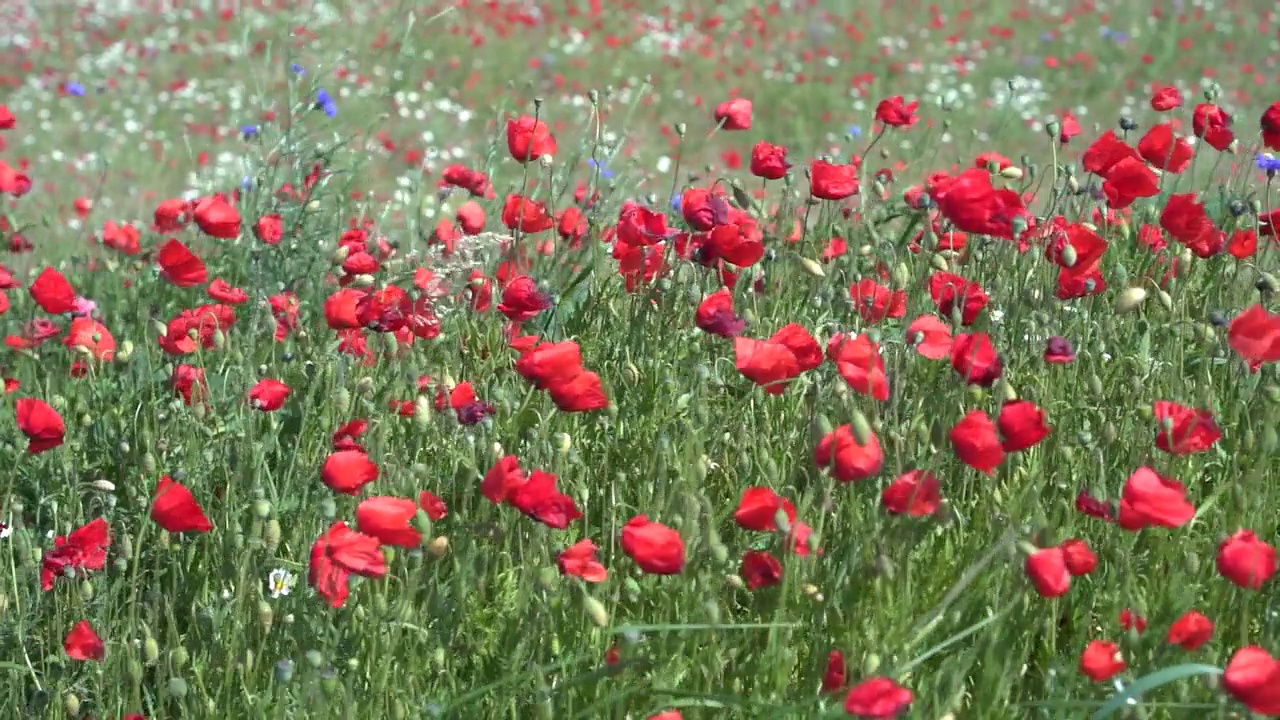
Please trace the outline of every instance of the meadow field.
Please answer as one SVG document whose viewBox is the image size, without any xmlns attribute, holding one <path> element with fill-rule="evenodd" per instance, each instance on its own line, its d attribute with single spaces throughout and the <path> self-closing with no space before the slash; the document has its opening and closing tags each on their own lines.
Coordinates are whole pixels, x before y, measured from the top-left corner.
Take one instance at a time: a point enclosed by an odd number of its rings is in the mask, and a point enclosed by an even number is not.
<svg viewBox="0 0 1280 720">
<path fill-rule="evenodd" d="M 19 2 L 0 0 L 0 458 L 0 632 L 0 718 L 822 719 L 1280 718 L 1280 368 L 1280 158 L 1280 9 L 1241 0 L 862 2 L 849 0 L 476 2 Z"/>
</svg>

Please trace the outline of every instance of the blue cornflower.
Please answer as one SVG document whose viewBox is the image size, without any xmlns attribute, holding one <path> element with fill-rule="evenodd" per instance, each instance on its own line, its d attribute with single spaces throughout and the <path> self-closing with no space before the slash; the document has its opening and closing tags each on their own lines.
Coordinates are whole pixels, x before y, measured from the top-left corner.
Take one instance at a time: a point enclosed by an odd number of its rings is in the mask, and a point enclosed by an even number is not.
<svg viewBox="0 0 1280 720">
<path fill-rule="evenodd" d="M 848 129 L 848 134 L 854 138 L 858 138 L 862 136 L 863 132 L 862 128 L 857 125 L 850 125 Z"/>
<path fill-rule="evenodd" d="M 248 140 L 255 138 L 259 133 L 259 128 L 255 125 L 250 124 L 248 125 L 242 126 L 241 131 L 243 139 Z"/>
<path fill-rule="evenodd" d="M 1259 170 L 1265 172 L 1272 173 L 1280 171 L 1280 159 L 1268 153 L 1263 153 L 1256 156 L 1256 163 Z"/>
<path fill-rule="evenodd" d="M 64 84 L 64 90 L 69 94 L 77 97 L 81 97 L 85 95 L 85 89 L 83 85 L 77 82 L 68 82 Z"/>
<path fill-rule="evenodd" d="M 331 118 L 335 117 L 338 113 L 337 105 L 325 89 L 321 88 L 317 90 L 315 107 L 324 111 L 327 116 Z"/>
<path fill-rule="evenodd" d="M 290 66 L 290 71 L 295 74 L 301 76 L 306 74 L 306 69 L 298 63 L 292 63 Z"/>
<path fill-rule="evenodd" d="M 613 178 L 613 173 L 608 167 L 606 163 L 599 161 L 594 158 L 590 158 L 588 161 L 590 167 L 599 170 L 601 177 L 608 179 Z"/>
<path fill-rule="evenodd" d="M 244 176 L 241 181 L 240 185 L 243 190 L 248 191 L 252 191 L 254 188 L 254 181 L 252 177 L 248 176 Z"/>
<path fill-rule="evenodd" d="M 671 202 L 671 207 L 676 211 L 680 211 L 682 204 L 682 194 L 677 194 L 672 197 Z"/>
</svg>

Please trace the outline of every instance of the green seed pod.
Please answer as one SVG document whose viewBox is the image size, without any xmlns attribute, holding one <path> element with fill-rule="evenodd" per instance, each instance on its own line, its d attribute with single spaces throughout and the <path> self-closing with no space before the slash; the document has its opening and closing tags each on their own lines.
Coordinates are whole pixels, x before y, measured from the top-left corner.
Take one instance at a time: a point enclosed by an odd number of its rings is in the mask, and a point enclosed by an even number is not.
<svg viewBox="0 0 1280 720">
<path fill-rule="evenodd" d="M 1269 456 L 1275 453 L 1280 443 L 1275 426 L 1267 425 L 1262 428 L 1260 440 L 1260 446 L 1264 453 Z"/>
<path fill-rule="evenodd" d="M 1104 398 L 1104 387 L 1101 378 L 1095 374 L 1091 374 L 1087 381 L 1089 392 L 1096 398 Z"/>
<path fill-rule="evenodd" d="M 270 633 L 273 624 L 274 616 L 274 612 L 270 604 L 263 600 L 259 600 L 258 605 L 258 622 L 264 633 Z"/>
<path fill-rule="evenodd" d="M 143 457 L 142 465 L 145 473 L 148 475 L 152 475 L 156 473 L 157 469 L 157 461 L 155 455 L 150 452 L 146 452 Z"/>
<path fill-rule="evenodd" d="M 1263 391 L 1268 400 L 1273 403 L 1280 404 L 1280 387 L 1273 384 L 1268 384 L 1263 387 Z"/>
<path fill-rule="evenodd" d="M 874 676 L 878 670 L 881 664 L 881 659 L 879 655 L 874 653 L 871 653 L 864 658 L 863 669 L 863 676 Z"/>
<path fill-rule="evenodd" d="M 182 646 L 178 646 L 170 653 L 170 662 L 171 666 L 175 671 L 183 669 L 187 664 L 190 658 L 187 650 Z"/>
<path fill-rule="evenodd" d="M 860 411 L 855 410 L 850 425 L 852 433 L 859 446 L 865 447 L 870 443 L 872 435 L 872 430 L 870 424 L 864 414 Z"/>
<path fill-rule="evenodd" d="M 607 610 L 601 602 L 589 595 L 584 595 L 584 608 L 589 618 L 597 627 L 604 628 L 609 625 L 609 615 Z"/>
<path fill-rule="evenodd" d="M 154 664 L 158 661 L 160 654 L 160 649 L 158 643 L 148 632 L 144 630 L 143 652 L 145 661 L 148 665 Z"/>
<path fill-rule="evenodd" d="M 270 518 L 263 529 L 262 538 L 264 550 L 267 555 L 274 555 L 281 541 L 282 530 L 280 521 L 275 518 Z"/>
<path fill-rule="evenodd" d="M 130 658 L 126 665 L 126 673 L 129 680 L 135 685 L 140 685 L 144 678 L 144 670 L 142 664 L 135 658 Z"/>
<path fill-rule="evenodd" d="M 171 677 L 168 682 L 168 693 L 170 697 L 177 699 L 185 698 L 188 691 L 188 685 L 181 677 Z"/>
<path fill-rule="evenodd" d="M 339 388 L 334 392 L 333 399 L 335 409 L 340 415 L 345 415 L 349 413 L 351 409 L 352 397 L 350 391 L 345 388 Z"/>
</svg>

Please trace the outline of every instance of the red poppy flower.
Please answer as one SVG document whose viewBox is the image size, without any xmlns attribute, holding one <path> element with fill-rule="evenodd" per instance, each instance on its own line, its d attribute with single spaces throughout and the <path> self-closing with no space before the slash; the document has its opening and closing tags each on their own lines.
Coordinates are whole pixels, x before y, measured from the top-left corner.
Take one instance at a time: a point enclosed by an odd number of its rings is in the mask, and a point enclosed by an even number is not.
<svg viewBox="0 0 1280 720">
<path fill-rule="evenodd" d="M 1235 139 L 1234 133 L 1231 129 L 1232 117 L 1225 111 L 1216 105 L 1208 103 L 1203 103 L 1196 106 L 1193 111 L 1193 130 L 1196 136 L 1204 139 L 1210 146 L 1219 151 L 1226 151 Z"/>
<path fill-rule="evenodd" d="M 754 176 L 769 180 L 776 180 L 782 178 L 791 166 L 787 159 L 787 148 L 762 141 L 754 145 L 750 160 L 750 171 Z"/>
<path fill-rule="evenodd" d="M 951 317 L 958 307 L 960 314 L 960 323 L 966 326 L 971 325 L 988 302 L 989 296 L 980 285 L 956 274 L 944 272 L 936 272 L 929 277 L 928 284 L 931 297 L 942 316 Z"/>
<path fill-rule="evenodd" d="M 46 268 L 28 288 L 29 294 L 45 312 L 55 315 L 69 313 L 74 309 L 76 296 L 74 289 L 62 274 L 53 268 Z"/>
<path fill-rule="evenodd" d="M 505 200 L 501 215 L 502 222 L 509 230 L 517 230 L 529 234 L 534 234 L 548 230 L 555 226 L 555 219 L 550 215 L 544 202 L 530 199 L 518 194 L 509 194 Z"/>
<path fill-rule="evenodd" d="M 907 104 L 902 96 L 893 96 L 880 101 L 875 108 L 875 119 L 887 126 L 898 127 L 912 127 L 919 119 L 915 113 L 919 104 L 918 100 Z"/>
<path fill-rule="evenodd" d="M 980 410 L 972 410 L 950 429 L 949 438 L 954 452 L 961 461 L 979 471 L 992 475 L 997 467 L 1003 462 L 1005 454 L 995 424 L 986 413 Z"/>
<path fill-rule="evenodd" d="M 889 318 L 902 318 L 906 312 L 907 293 L 902 290 L 894 291 L 870 278 L 864 278 L 850 287 L 849 291 L 856 310 L 867 323 L 877 323 Z"/>
<path fill-rule="evenodd" d="M 59 446 L 64 442 L 65 424 L 60 414 L 45 402 L 34 398 L 21 398 L 15 403 L 16 418 L 19 429 L 28 439 L 27 453 L 37 454 Z"/>
<path fill-rule="evenodd" d="M 838 650 L 831 650 L 828 655 L 826 666 L 823 674 L 821 690 L 825 693 L 840 691 L 845 685 L 847 673 L 846 662 L 842 652 Z"/>
<path fill-rule="evenodd" d="M 421 533 L 411 524 L 420 506 L 412 500 L 403 498 L 383 496 L 365 498 L 357 505 L 355 513 L 357 529 L 362 533 L 376 538 L 381 544 L 409 548 L 420 547 L 422 540 Z"/>
<path fill-rule="evenodd" d="M 1259 646 L 1247 646 L 1236 651 L 1225 668 L 1223 678 L 1223 687 L 1236 699 L 1253 712 L 1268 716 L 1280 716 L 1280 662 Z"/>
<path fill-rule="evenodd" d="M 1096 555 L 1083 540 L 1072 538 L 1062 542 L 1058 547 L 1062 550 L 1064 563 L 1070 575 L 1074 577 L 1090 574 L 1096 567 L 1098 561 Z"/>
<path fill-rule="evenodd" d="M 189 489 L 166 475 L 160 478 L 154 492 L 150 516 L 152 520 L 165 530 L 172 533 L 189 532 L 203 533 L 211 531 L 214 527 Z"/>
<path fill-rule="evenodd" d="M 906 472 L 896 478 L 881 492 L 881 505 L 890 513 L 922 517 L 932 515 L 937 512 L 941 505 L 940 484 L 936 477 L 926 471 L 917 469 Z"/>
<path fill-rule="evenodd" d="M 860 682 L 850 689 L 844 704 L 845 712 L 859 718 L 878 720 L 889 720 L 899 717 L 905 713 L 914 699 L 912 691 L 900 685 L 892 679 L 881 676 L 875 676 Z"/>
<path fill-rule="evenodd" d="M 813 160 L 810 169 L 810 193 L 814 198 L 829 200 L 842 200 L 858 193 L 859 187 L 858 168 L 851 164 L 846 165 L 830 163 L 822 160 Z"/>
<path fill-rule="evenodd" d="M 734 312 L 733 303 L 733 297 L 731 291 L 726 288 L 709 295 L 701 302 L 695 314 L 695 325 L 707 333 L 730 339 L 740 334 L 745 330 L 746 322 Z"/>
<path fill-rule="evenodd" d="M 213 237 L 223 239 L 233 239 L 239 236 L 241 225 L 241 218 L 238 212 L 219 194 L 199 200 L 195 206 L 193 214 L 196 223 L 202 232 Z"/>
<path fill-rule="evenodd" d="M 1220 574 L 1237 586 L 1258 591 L 1277 571 L 1277 554 L 1275 548 L 1259 538 L 1253 531 L 1242 529 L 1220 542 L 1216 557 L 1216 565 Z"/>
<path fill-rule="evenodd" d="M 745 529 L 763 532 L 776 531 L 779 512 L 784 512 L 789 524 L 794 523 L 796 518 L 795 506 L 788 500 L 779 496 L 772 490 L 766 487 L 751 487 L 744 491 L 734 515 L 735 522 Z"/>
<path fill-rule="evenodd" d="M 202 260 L 176 239 L 171 239 L 159 248 L 157 259 L 161 269 L 161 276 L 177 287 L 186 288 L 202 284 L 208 281 L 208 272 Z"/>
<path fill-rule="evenodd" d="M 557 476 L 541 470 L 534 470 L 525 482 L 514 488 L 507 501 L 527 516 L 554 529 L 565 529 L 572 522 L 582 516 L 573 499 L 557 490 Z"/>
<path fill-rule="evenodd" d="M 833 336 L 827 345 L 827 356 L 835 365 L 840 375 L 855 391 L 883 402 L 889 400 L 890 390 L 878 343 L 874 342 L 864 333 L 852 338 L 839 334 Z"/>
<path fill-rule="evenodd" d="M 589 539 L 583 539 L 560 553 L 557 559 L 560 570 L 563 575 L 578 577 L 587 582 L 594 583 L 604 582 L 607 578 L 607 570 L 599 561 L 596 554 L 597 548 L 593 541 Z"/>
<path fill-rule="evenodd" d="M 750 130 L 752 124 L 752 102 L 745 98 L 734 98 L 718 104 L 714 112 L 714 118 L 723 130 L 734 131 Z"/>
<path fill-rule="evenodd" d="M 1163 401 L 1155 401 L 1154 406 L 1154 414 L 1157 424 L 1155 443 L 1160 450 L 1175 455 L 1191 454 L 1207 451 L 1223 436 L 1210 411 L 1186 407 L 1173 402 Z"/>
<path fill-rule="evenodd" d="M 936 178 L 929 188 L 929 193 L 936 203 L 942 215 L 960 230 L 967 233 L 982 234 L 1013 241 L 1018 228 L 1029 227 L 1032 219 L 1024 204 L 1021 196 L 1015 190 L 997 189 L 992 185 L 990 173 L 984 168 L 970 168 L 954 178 L 948 177 Z"/>
<path fill-rule="evenodd" d="M 308 571 L 308 582 L 335 609 L 344 605 L 349 593 L 349 577 L 352 573 L 371 578 L 380 578 L 386 575 L 388 568 L 378 540 L 373 537 L 351 530 L 344 521 L 334 523 L 312 546 Z"/>
<path fill-rule="evenodd" d="M 1137 149 L 1142 158 L 1153 166 L 1174 174 L 1180 173 L 1188 167 L 1194 154 L 1194 148 L 1187 139 L 1176 136 L 1170 123 L 1161 123 L 1148 130 L 1139 142 Z"/>
<path fill-rule="evenodd" d="M 521 164 L 538 160 L 545 155 L 554 156 L 558 151 L 557 143 L 545 122 L 527 115 L 507 120 L 506 130 L 507 146 L 512 158 Z"/>
<path fill-rule="evenodd" d="M 78 571 L 89 570 L 101 570 L 105 566 L 106 550 L 112 545 L 108 522 L 102 518 L 98 518 L 65 535 L 54 538 L 54 548 L 42 554 L 41 563 L 41 588 L 46 592 L 51 590 L 55 579 L 63 575 L 68 568 Z"/>
<path fill-rule="evenodd" d="M 514 322 L 524 322 L 534 318 L 544 310 L 550 307 L 552 303 L 550 297 L 539 289 L 534 279 L 526 275 L 518 275 L 509 282 L 503 290 L 501 302 L 498 307 L 498 311 Z"/>
<path fill-rule="evenodd" d="M 1228 344 L 1239 356 L 1247 362 L 1251 372 L 1257 372 L 1262 364 L 1280 361 L 1280 314 L 1272 314 L 1260 304 L 1255 304 L 1234 317 L 1228 327 Z"/>
<path fill-rule="evenodd" d="M 82 661 L 101 661 L 105 656 L 105 645 L 88 620 L 80 620 L 65 637 L 63 645 L 66 655 L 73 660 Z"/>
<path fill-rule="evenodd" d="M 835 429 L 820 440 L 814 451 L 814 461 L 818 467 L 829 471 L 838 481 L 846 483 L 860 481 L 878 474 L 883 467 L 884 457 L 878 439 L 874 433 L 869 433 L 866 444 L 861 444 L 853 432 L 851 425 L 846 424 Z"/>
<path fill-rule="evenodd" d="M 207 294 L 213 299 L 220 303 L 235 304 L 245 303 L 249 298 L 248 294 L 243 290 L 232 286 L 224 280 L 220 278 L 216 278 L 210 284 L 207 289 Z"/>
<path fill-rule="evenodd" d="M 1002 406 L 997 422 L 1000 434 L 1003 438 L 1002 447 L 1006 453 L 1016 452 L 1033 447 L 1049 435 L 1051 430 L 1046 422 L 1044 411 L 1032 402 L 1020 400 L 1007 402 Z"/>
<path fill-rule="evenodd" d="M 1196 650 L 1210 640 L 1214 631 L 1214 623 L 1210 618 L 1194 610 L 1189 610 L 1170 625 L 1167 636 L 1167 641 L 1171 644 L 1180 646 L 1188 650 Z"/>
<path fill-rule="evenodd" d="M 507 455 L 498 460 L 486 474 L 481 483 L 481 494 L 495 504 L 506 503 L 516 490 L 527 482 L 527 477 L 519 465 L 519 457 Z"/>
<path fill-rule="evenodd" d="M 766 551 L 749 550 L 745 552 L 741 561 L 740 574 L 744 580 L 748 589 L 752 591 L 781 584 L 783 569 L 779 561 L 771 554 Z"/>
<path fill-rule="evenodd" d="M 986 333 L 961 333 L 953 338 L 950 350 L 950 358 L 952 367 L 966 383 L 983 387 L 991 387 L 1003 372 L 1003 361 Z"/>
<path fill-rule="evenodd" d="M 1094 682 L 1102 682 L 1108 680 L 1121 672 L 1126 668 L 1126 664 L 1121 655 L 1117 644 L 1109 641 L 1094 640 L 1090 642 L 1082 654 L 1080 660 L 1080 670 Z"/>
<path fill-rule="evenodd" d="M 1150 468 L 1142 466 L 1128 477 L 1122 490 L 1118 521 L 1122 528 L 1133 531 L 1152 526 L 1171 528 L 1177 528 L 1189 522 L 1195 515 L 1195 507 L 1186 500 L 1186 489 L 1181 483 L 1160 475 Z"/>
<path fill-rule="evenodd" d="M 377 479 L 380 469 L 364 452 L 356 450 L 336 451 L 329 455 L 324 462 L 321 471 L 321 478 L 325 485 L 336 492 L 351 495 L 357 494 L 361 487 Z"/>
<path fill-rule="evenodd" d="M 291 390 L 287 384 L 275 379 L 267 378 L 257 382 L 248 392 L 248 398 L 251 406 L 258 410 L 269 412 L 279 410 L 284 404 Z"/>
<path fill-rule="evenodd" d="M 1059 547 L 1051 547 L 1037 550 L 1028 556 L 1024 564 L 1024 572 L 1031 581 L 1037 593 L 1042 597 L 1049 598 L 1060 597 L 1069 590 L 1072 577 L 1067 567 L 1065 552 Z"/>
<path fill-rule="evenodd" d="M 664 575 L 679 574 L 683 569 L 685 562 L 685 548 L 684 543 L 678 532 L 664 525 L 651 521 L 646 515 L 637 515 L 629 520 L 621 531 L 621 545 L 625 553 L 646 573 Z"/>
<path fill-rule="evenodd" d="M 1172 86 L 1162 86 L 1153 93 L 1149 103 L 1152 109 L 1158 112 L 1165 112 L 1182 106 L 1183 99 L 1178 89 Z"/>
<path fill-rule="evenodd" d="M 950 328 L 937 317 L 930 315 L 921 315 L 911 322 L 906 331 L 907 342 L 922 356 L 934 360 L 939 360 L 950 357 L 953 342 Z"/>
</svg>

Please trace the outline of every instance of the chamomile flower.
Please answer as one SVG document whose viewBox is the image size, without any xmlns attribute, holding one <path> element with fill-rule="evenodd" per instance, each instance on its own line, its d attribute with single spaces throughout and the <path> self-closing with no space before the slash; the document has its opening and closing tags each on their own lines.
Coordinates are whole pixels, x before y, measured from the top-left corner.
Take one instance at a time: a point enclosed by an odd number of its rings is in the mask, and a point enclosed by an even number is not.
<svg viewBox="0 0 1280 720">
<path fill-rule="evenodd" d="M 267 580 L 268 590 L 271 598 L 276 599 L 280 597 L 289 595 L 296 584 L 297 578 L 294 574 L 282 568 L 278 568 L 271 571 Z"/>
</svg>

